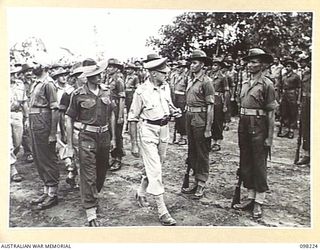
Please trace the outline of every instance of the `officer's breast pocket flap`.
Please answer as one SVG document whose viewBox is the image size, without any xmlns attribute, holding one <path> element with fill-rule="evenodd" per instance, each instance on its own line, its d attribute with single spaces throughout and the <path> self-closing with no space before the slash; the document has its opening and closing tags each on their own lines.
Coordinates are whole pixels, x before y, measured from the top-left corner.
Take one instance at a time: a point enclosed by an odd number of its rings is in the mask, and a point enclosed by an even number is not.
<svg viewBox="0 0 320 250">
<path fill-rule="evenodd" d="M 87 100 L 83 102 L 82 101 L 80 105 L 82 108 L 89 109 L 95 106 L 96 105 L 96 101 L 94 100 L 90 100 L 92 99 L 88 100 Z"/>
</svg>

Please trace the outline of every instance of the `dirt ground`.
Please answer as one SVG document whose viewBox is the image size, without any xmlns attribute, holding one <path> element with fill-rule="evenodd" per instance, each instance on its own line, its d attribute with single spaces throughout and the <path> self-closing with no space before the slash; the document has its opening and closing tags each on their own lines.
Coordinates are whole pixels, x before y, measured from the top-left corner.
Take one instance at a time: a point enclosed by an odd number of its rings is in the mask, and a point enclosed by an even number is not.
<svg viewBox="0 0 320 250">
<path fill-rule="evenodd" d="M 236 171 L 238 167 L 239 155 L 237 132 L 238 119 L 234 119 L 230 125 L 230 130 L 223 133 L 225 138 L 222 144 L 222 150 L 217 153 L 210 152 L 210 174 L 205 195 L 201 200 L 195 201 L 180 192 L 185 169 L 184 163 L 188 146 L 180 146 L 173 144 L 168 144 L 167 159 L 163 167 L 163 178 L 166 191 L 165 200 L 169 210 L 177 222 L 177 226 L 213 226 L 258 227 L 296 227 L 300 228 L 311 227 L 310 166 L 297 166 L 293 164 L 296 145 L 297 131 L 293 140 L 274 137 L 274 145 L 272 149 L 272 160 L 268 162 L 268 178 L 270 191 L 268 191 L 263 209 L 264 214 L 261 220 L 254 221 L 249 212 L 241 211 L 236 211 L 230 207 L 236 182 Z M 59 205 L 47 210 L 41 211 L 34 210 L 30 204 L 30 200 L 40 193 L 42 186 L 35 166 L 18 159 L 17 170 L 23 175 L 24 179 L 21 183 L 10 183 L 10 214 L 9 227 L 81 227 L 86 226 L 86 218 L 85 213 L 81 205 L 80 194 L 78 190 L 71 190 L 65 180 L 67 174 L 62 164 L 59 191 Z M 152 204 L 151 208 L 140 208 L 135 201 L 134 195 L 140 181 L 142 166 L 141 159 L 134 158 L 131 154 L 129 136 L 124 134 L 124 143 L 127 154 L 123 160 L 124 164 L 120 171 L 114 172 L 108 172 L 104 187 L 99 195 L 99 203 L 100 209 L 98 217 L 101 226 L 106 227 L 131 226 L 160 226 L 154 201 L 151 196 L 146 197 Z M 242 198 L 246 194 L 246 190 L 241 188 Z M 170 128 L 173 135 L 173 122 L 170 122 Z M 21 156 L 22 152 L 17 156 Z"/>
</svg>

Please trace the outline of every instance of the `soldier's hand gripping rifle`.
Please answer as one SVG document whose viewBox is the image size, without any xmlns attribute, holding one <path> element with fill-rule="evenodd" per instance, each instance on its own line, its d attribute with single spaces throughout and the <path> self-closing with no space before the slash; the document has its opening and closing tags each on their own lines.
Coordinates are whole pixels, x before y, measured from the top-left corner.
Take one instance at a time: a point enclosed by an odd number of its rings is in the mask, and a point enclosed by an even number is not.
<svg viewBox="0 0 320 250">
<path fill-rule="evenodd" d="M 240 172 L 240 168 L 238 168 L 236 173 L 238 181 L 235 189 L 231 205 L 231 208 L 233 208 L 235 204 L 240 204 L 241 187 L 242 181 Z"/>
</svg>

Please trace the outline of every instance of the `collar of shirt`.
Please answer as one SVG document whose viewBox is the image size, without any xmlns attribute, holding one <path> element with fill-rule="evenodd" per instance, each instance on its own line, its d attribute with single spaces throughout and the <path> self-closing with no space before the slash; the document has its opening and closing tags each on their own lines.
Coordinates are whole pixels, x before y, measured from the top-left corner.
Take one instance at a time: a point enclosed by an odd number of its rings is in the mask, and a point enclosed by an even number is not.
<svg viewBox="0 0 320 250">
<path fill-rule="evenodd" d="M 94 95 L 95 94 L 91 91 L 89 89 L 86 83 L 82 88 L 81 88 L 79 93 L 82 94 L 90 94 Z M 108 88 L 104 88 L 104 86 L 100 85 L 98 86 L 99 92 L 97 96 L 100 96 L 102 94 L 102 90 L 106 90 Z"/>
<path fill-rule="evenodd" d="M 203 81 L 205 74 L 203 70 L 200 70 L 198 73 L 194 74 L 192 74 L 192 76 L 193 82 L 198 81 L 196 80 Z"/>
<path fill-rule="evenodd" d="M 54 83 L 57 89 L 64 90 L 66 87 L 66 83 L 65 86 L 63 86 L 59 85 L 59 83 L 55 81 Z"/>
<path fill-rule="evenodd" d="M 145 83 L 146 83 L 146 84 L 150 90 L 155 90 L 159 91 L 160 90 L 164 90 L 165 88 L 165 84 L 161 84 L 160 86 L 156 86 L 155 84 L 150 81 L 150 79 L 147 79 Z"/>
</svg>

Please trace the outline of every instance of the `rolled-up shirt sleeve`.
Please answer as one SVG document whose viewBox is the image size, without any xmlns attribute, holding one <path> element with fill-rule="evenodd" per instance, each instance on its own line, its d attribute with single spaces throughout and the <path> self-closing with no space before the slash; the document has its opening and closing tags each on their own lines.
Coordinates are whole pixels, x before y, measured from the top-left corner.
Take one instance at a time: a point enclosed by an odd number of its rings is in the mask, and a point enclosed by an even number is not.
<svg viewBox="0 0 320 250">
<path fill-rule="evenodd" d="M 128 121 L 134 121 L 138 122 L 140 117 L 141 112 L 143 107 L 143 103 L 142 100 L 141 95 L 137 94 L 137 92 L 135 92 L 133 96 L 133 100 L 129 111 L 128 117 Z"/>
<path fill-rule="evenodd" d="M 275 109 L 278 105 L 277 101 L 276 100 L 275 90 L 272 84 L 269 84 L 266 89 L 267 93 L 266 94 L 266 103 L 265 107 L 266 111 L 271 111 Z"/>
</svg>

